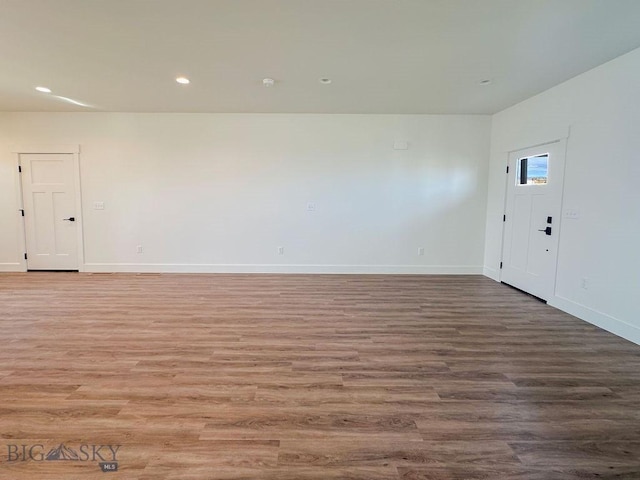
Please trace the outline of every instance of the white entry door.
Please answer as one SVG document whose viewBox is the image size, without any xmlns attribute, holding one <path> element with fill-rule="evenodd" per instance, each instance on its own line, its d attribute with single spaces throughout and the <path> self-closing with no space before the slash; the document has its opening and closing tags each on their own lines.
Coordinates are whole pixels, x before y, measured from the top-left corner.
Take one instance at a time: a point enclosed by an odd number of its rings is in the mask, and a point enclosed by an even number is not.
<svg viewBox="0 0 640 480">
<path fill-rule="evenodd" d="M 525 291 L 544 300 L 548 300 L 554 292 L 561 209 L 566 141 L 560 141 L 554 143 L 514 152 L 509 155 L 503 258 L 501 274 L 501 281 Z"/>
<path fill-rule="evenodd" d="M 27 254 L 27 269 L 32 270 L 78 270 L 78 242 L 74 162 L 74 154 L 20 154 L 20 160 Z"/>
</svg>

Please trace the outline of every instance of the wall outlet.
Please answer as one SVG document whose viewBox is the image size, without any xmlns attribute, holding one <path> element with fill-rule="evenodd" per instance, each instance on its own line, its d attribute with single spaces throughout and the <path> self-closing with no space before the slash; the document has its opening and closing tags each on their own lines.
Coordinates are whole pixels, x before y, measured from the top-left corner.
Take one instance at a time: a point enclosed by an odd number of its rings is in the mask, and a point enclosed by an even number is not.
<svg viewBox="0 0 640 480">
<path fill-rule="evenodd" d="M 409 145 L 407 141 L 395 141 L 393 146 L 394 150 L 407 150 L 409 149 Z"/>
<path fill-rule="evenodd" d="M 104 208 L 104 202 L 100 201 L 96 201 L 98 202 L 94 202 L 93 205 L 94 210 L 103 210 Z"/>
<path fill-rule="evenodd" d="M 581 288 L 585 290 L 588 290 L 589 283 L 588 278 L 584 277 L 582 278 L 581 279 Z"/>
<path fill-rule="evenodd" d="M 424 256 L 425 252 L 425 251 L 424 247 L 419 247 L 418 250 L 418 255 L 420 256 Z"/>
<path fill-rule="evenodd" d="M 313 202 L 309 202 L 311 203 L 307 203 L 307 211 L 316 211 L 316 204 Z"/>
<path fill-rule="evenodd" d="M 284 255 L 284 247 L 281 246 L 277 248 L 278 255 Z"/>
<path fill-rule="evenodd" d="M 136 252 L 139 254 L 143 253 L 143 247 L 142 245 L 138 245 L 136 248 Z"/>
</svg>

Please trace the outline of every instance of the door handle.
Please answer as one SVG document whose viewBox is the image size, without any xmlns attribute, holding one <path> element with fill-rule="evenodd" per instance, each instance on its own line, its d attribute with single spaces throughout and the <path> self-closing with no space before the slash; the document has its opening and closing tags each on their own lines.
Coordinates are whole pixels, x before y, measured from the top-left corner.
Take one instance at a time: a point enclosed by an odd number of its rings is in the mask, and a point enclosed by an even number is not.
<svg viewBox="0 0 640 480">
<path fill-rule="evenodd" d="M 545 232 L 546 235 L 550 236 L 552 231 L 552 227 L 549 226 L 544 229 L 540 229 L 537 231 L 544 232 Z"/>
<path fill-rule="evenodd" d="M 65 221 L 75 222 L 75 217 L 71 217 L 63 219 Z"/>
</svg>

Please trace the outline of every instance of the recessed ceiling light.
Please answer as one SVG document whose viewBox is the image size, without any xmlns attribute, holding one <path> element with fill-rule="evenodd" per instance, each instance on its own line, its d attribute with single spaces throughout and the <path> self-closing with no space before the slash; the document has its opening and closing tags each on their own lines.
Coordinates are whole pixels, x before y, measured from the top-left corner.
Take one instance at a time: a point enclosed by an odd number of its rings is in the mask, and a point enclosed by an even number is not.
<svg viewBox="0 0 640 480">
<path fill-rule="evenodd" d="M 492 82 L 492 80 L 490 79 L 484 79 L 479 81 L 479 84 L 484 86 L 486 85 L 490 85 Z"/>
<path fill-rule="evenodd" d="M 263 85 L 266 87 L 272 87 L 275 83 L 274 79 L 270 78 L 264 78 L 263 81 Z"/>
<path fill-rule="evenodd" d="M 183 76 L 181 76 L 176 78 L 176 82 L 181 84 L 185 85 L 190 83 L 190 80 L 187 78 Z"/>
<path fill-rule="evenodd" d="M 323 84 L 327 85 L 332 83 L 332 80 L 328 78 L 320 78 L 319 81 L 322 85 Z"/>
<path fill-rule="evenodd" d="M 50 89 L 46 87 L 39 86 L 35 87 L 36 90 L 43 93 L 51 93 L 51 89 Z"/>
</svg>

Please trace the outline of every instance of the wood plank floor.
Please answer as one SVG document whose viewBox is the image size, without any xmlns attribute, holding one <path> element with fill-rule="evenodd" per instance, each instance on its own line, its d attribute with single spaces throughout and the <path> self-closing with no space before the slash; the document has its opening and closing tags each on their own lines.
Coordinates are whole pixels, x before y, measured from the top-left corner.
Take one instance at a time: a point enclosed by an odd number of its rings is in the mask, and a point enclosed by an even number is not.
<svg viewBox="0 0 640 480">
<path fill-rule="evenodd" d="M 396 479 L 471 480 L 640 479 L 640 348 L 491 280 L 474 276 L 150 275 L 120 274 L 29 273 L 0 275 L 0 479 L 156 479 L 387 480 Z M 117 449 L 118 472 L 102 473 L 98 464 L 113 457 L 103 444 Z M 60 460 L 42 460 L 50 451 L 65 452 Z M 98 457 L 84 453 L 98 445 Z"/>
</svg>

